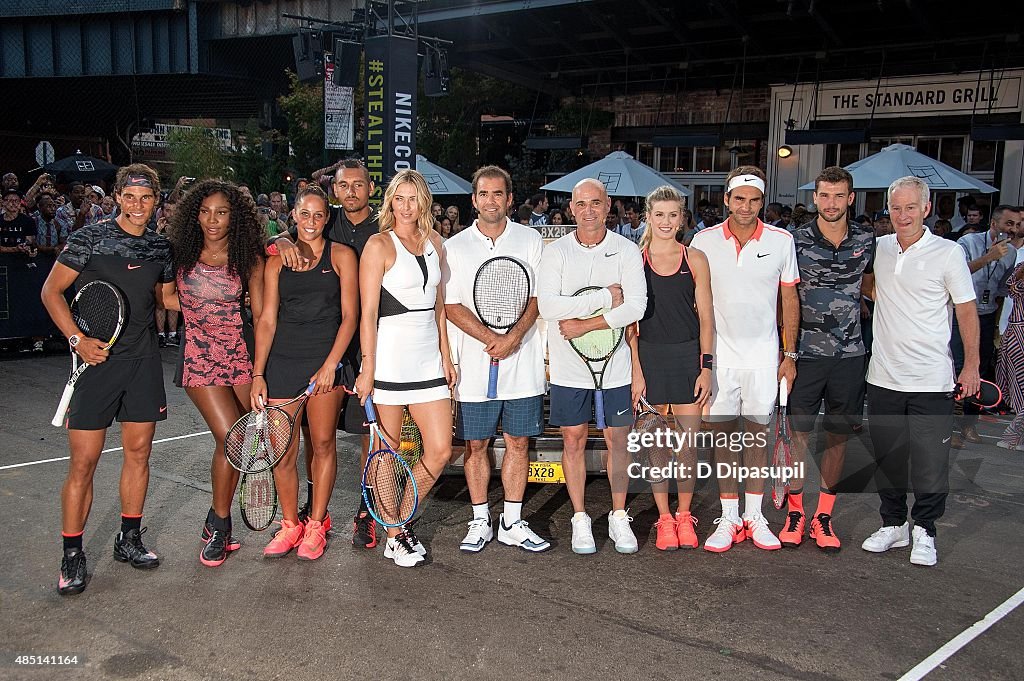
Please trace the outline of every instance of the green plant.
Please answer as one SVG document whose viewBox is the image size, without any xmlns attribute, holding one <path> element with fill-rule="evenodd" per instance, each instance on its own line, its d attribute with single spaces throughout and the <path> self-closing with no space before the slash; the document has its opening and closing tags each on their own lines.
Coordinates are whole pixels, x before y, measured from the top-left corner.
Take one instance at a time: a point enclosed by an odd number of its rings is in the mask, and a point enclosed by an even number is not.
<svg viewBox="0 0 1024 681">
<path fill-rule="evenodd" d="M 168 148 L 170 156 L 175 163 L 176 176 L 186 176 L 200 178 L 226 178 L 231 175 L 228 163 L 228 156 L 223 150 L 217 140 L 208 129 L 196 126 L 189 129 L 175 129 L 168 134 Z"/>
</svg>

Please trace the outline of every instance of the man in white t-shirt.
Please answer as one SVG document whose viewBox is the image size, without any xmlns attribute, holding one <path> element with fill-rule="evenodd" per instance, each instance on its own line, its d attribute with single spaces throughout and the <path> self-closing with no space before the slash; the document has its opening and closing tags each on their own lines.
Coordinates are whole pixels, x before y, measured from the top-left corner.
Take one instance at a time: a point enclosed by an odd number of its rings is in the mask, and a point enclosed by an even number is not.
<svg viewBox="0 0 1024 681">
<path fill-rule="evenodd" d="M 785 229 L 764 224 L 758 217 L 764 202 L 765 174 L 755 166 L 740 166 L 727 175 L 725 201 L 730 216 L 725 222 L 697 233 L 690 244 L 707 255 L 710 268 L 715 314 L 715 342 L 712 392 L 707 420 L 720 432 L 728 434 L 731 446 L 716 446 L 715 459 L 718 464 L 729 464 L 731 472 L 741 463 L 749 472 L 767 465 L 767 427 L 773 414 L 781 378 L 786 378 L 790 390 L 796 377 L 796 343 L 800 324 L 799 271 L 793 236 Z M 774 550 L 782 547 L 762 514 L 764 478 L 751 478 L 746 487 L 743 516 L 739 512 L 739 481 L 733 474 L 718 477 L 722 515 L 703 546 L 708 551 L 723 552 L 749 537 L 761 549 Z M 779 362 L 778 303 L 781 293 L 785 358 Z M 739 418 L 743 417 L 745 439 L 741 448 L 737 442 Z"/>
<path fill-rule="evenodd" d="M 506 215 L 512 204 L 512 180 L 506 171 L 494 165 L 479 168 L 472 178 L 472 202 L 479 214 L 477 221 L 445 242 L 445 307 L 448 320 L 462 331 L 454 335 L 459 368 L 454 397 L 458 403 L 455 436 L 465 441 L 464 468 L 474 514 L 460 548 L 463 552 L 479 552 L 495 537 L 488 510 L 488 490 L 491 468 L 488 447 L 500 420 L 505 447 L 501 471 L 505 508 L 498 521 L 498 542 L 536 553 L 550 548 L 550 543 L 537 535 L 521 517 L 529 466 L 528 438 L 537 436 L 543 431 L 543 398 L 545 387 L 543 339 L 536 325 L 538 314 L 535 290 L 543 246 L 542 238 L 535 229 L 512 222 Z M 477 315 L 474 300 L 474 282 L 482 263 L 498 256 L 513 258 L 525 267 L 531 282 L 531 297 L 522 318 L 503 334 L 488 328 Z M 487 398 L 490 360 L 500 360 L 496 399 Z"/>
<path fill-rule="evenodd" d="M 574 187 L 570 207 L 578 228 L 545 247 L 540 267 L 537 293 L 540 315 L 547 321 L 550 377 L 550 424 L 560 426 L 564 444 L 562 460 L 569 495 L 575 512 L 572 521 L 572 551 L 585 555 L 596 552 L 590 516 L 586 514 L 584 499 L 586 475 L 585 449 L 594 402 L 595 384 L 587 363 L 573 351 L 569 341 L 595 329 L 624 329 L 643 317 L 647 303 L 647 290 L 642 258 L 635 243 L 604 227 L 611 203 L 604 185 L 596 179 L 584 179 Z M 608 452 L 607 469 L 612 488 L 612 511 L 609 515 L 609 535 L 619 553 L 634 553 L 639 549 L 626 508 L 628 455 L 626 438 L 633 421 L 632 385 L 632 360 L 628 344 L 622 341 L 614 351 L 604 371 L 602 387 L 606 427 L 603 433 Z M 573 295 L 585 287 L 600 287 L 584 295 Z"/>
<path fill-rule="evenodd" d="M 869 428 L 877 467 L 877 480 L 882 527 L 863 542 L 862 549 L 876 554 L 913 543 L 910 559 L 912 564 L 930 566 L 938 562 L 935 546 L 936 521 L 943 515 L 948 489 L 949 452 L 953 424 L 954 372 L 950 343 L 952 315 L 956 315 L 964 347 L 964 364 L 957 380 L 963 395 L 975 395 L 979 388 L 979 322 L 971 274 L 960 246 L 933 234 L 922 223 L 930 209 L 929 186 L 919 178 L 910 176 L 895 180 L 888 189 L 888 205 L 895 233 L 877 238 L 874 265 L 874 337 L 867 378 Z M 910 515 L 914 522 L 912 536 L 907 519 L 907 493 L 912 487 L 915 499 Z"/>
</svg>

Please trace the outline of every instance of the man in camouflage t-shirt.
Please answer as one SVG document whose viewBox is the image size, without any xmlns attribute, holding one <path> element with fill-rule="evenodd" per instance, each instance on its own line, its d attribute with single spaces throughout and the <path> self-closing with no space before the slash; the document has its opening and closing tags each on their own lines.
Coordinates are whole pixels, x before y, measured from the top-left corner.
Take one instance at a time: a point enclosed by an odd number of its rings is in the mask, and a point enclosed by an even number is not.
<svg viewBox="0 0 1024 681">
<path fill-rule="evenodd" d="M 811 517 L 810 535 L 822 551 L 833 552 L 840 550 L 840 542 L 832 528 L 831 519 L 837 485 L 842 473 L 847 439 L 861 423 L 864 403 L 866 361 L 861 329 L 860 308 L 862 285 L 873 277 L 874 235 L 848 220 L 848 211 L 854 200 L 852 176 L 841 167 L 828 167 L 816 178 L 814 200 L 818 210 L 817 219 L 795 230 L 794 237 L 800 273 L 801 328 L 798 341 L 799 371 L 789 398 L 794 440 L 794 464 L 806 461 L 810 434 L 823 401 L 825 405 L 824 430 L 826 441 L 821 467 L 821 484 L 817 508 Z M 802 478 L 793 479 L 788 504 L 788 518 L 779 538 L 784 546 L 795 547 L 802 543 L 806 520 L 803 507 Z"/>
</svg>

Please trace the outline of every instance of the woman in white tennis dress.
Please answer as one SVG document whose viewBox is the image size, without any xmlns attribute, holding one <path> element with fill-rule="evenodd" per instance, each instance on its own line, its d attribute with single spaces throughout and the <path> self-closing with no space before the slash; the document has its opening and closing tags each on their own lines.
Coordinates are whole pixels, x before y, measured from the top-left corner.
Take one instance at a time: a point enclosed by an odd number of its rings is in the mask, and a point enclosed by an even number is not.
<svg viewBox="0 0 1024 681">
<path fill-rule="evenodd" d="M 422 433 L 423 456 L 413 469 L 421 501 L 425 497 L 451 456 L 452 419 L 450 395 L 456 376 L 449 352 L 441 275 L 443 253 L 441 236 L 432 229 L 431 196 L 424 178 L 414 170 L 399 171 L 386 188 L 378 220 L 381 233 L 369 238 L 360 260 L 361 327 L 360 337 L 363 359 L 355 389 L 363 401 L 372 394 L 380 425 L 387 434 L 399 434 L 405 406 Z M 406 568 L 422 562 L 426 551 L 408 528 L 389 528 L 385 557 Z"/>
</svg>

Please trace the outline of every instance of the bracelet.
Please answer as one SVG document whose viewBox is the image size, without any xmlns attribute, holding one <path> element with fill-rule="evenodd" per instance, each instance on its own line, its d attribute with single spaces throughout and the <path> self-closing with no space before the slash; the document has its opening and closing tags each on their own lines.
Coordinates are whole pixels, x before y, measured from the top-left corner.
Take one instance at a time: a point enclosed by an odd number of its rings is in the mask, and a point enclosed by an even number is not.
<svg viewBox="0 0 1024 681">
<path fill-rule="evenodd" d="M 713 369 L 713 355 L 708 353 L 701 354 L 701 365 L 702 369 Z"/>
<path fill-rule="evenodd" d="M 796 352 L 787 352 L 783 352 L 784 357 L 788 358 L 789 359 L 796 360 L 799 358 L 799 354 Z"/>
<path fill-rule="evenodd" d="M 263 377 L 266 375 L 262 374 L 252 374 L 253 377 Z"/>
</svg>

